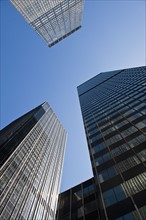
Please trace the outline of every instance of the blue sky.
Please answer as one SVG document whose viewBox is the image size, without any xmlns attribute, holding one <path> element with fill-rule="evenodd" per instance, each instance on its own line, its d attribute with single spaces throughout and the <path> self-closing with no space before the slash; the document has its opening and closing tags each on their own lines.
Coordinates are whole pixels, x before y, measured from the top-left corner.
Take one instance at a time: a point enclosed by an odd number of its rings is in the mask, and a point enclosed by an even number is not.
<svg viewBox="0 0 146 220">
<path fill-rule="evenodd" d="M 0 123 L 2 128 L 18 117 L 45 101 L 48 101 L 68 133 L 68 137 L 61 192 L 91 177 L 92 173 L 82 119 L 76 87 L 97 74 L 101 72 L 146 65 L 146 32 L 145 28 L 146 14 L 146 2 L 143 0 L 118 0 L 114 1 L 108 0 L 85 0 L 82 28 L 70 36 L 49 49 L 46 44 L 28 24 L 24 19 L 7 0 L 0 1 L 1 31 L 1 119 Z"/>
</svg>

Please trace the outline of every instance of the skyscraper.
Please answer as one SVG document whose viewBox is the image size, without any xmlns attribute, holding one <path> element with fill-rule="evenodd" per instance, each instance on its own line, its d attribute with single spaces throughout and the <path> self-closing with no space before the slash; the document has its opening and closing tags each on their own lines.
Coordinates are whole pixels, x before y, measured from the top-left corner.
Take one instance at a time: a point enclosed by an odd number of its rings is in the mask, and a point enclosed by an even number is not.
<svg viewBox="0 0 146 220">
<path fill-rule="evenodd" d="M 146 151 L 145 147 L 146 145 L 146 89 L 146 67 L 138 67 L 136 68 L 126 69 L 101 73 L 79 86 L 78 91 L 81 108 L 91 161 L 94 177 L 60 194 L 57 213 L 56 220 L 128 220 L 142 220 L 146 219 Z"/>
<path fill-rule="evenodd" d="M 25 1 L 19 0 L 10 0 L 11 2 L 15 7 L 22 15 L 26 20 L 37 32 L 46 42 L 48 45 L 50 47 L 57 43 L 71 34 L 77 30 L 81 27 L 82 14 L 83 10 L 83 4 L 84 0 L 30 0 Z"/>
<path fill-rule="evenodd" d="M 126 69 L 121 70 L 101 73 L 79 86 L 78 91 L 81 108 L 83 119 L 93 171 L 97 188 L 98 200 L 100 215 L 100 219 L 114 219 L 123 220 L 146 219 L 146 158 L 146 102 L 145 104 L 146 96 L 146 83 L 146 67 L 140 67 L 136 68 Z"/>
<path fill-rule="evenodd" d="M 1 130 L 0 142 L 1 168 L 1 182 L 0 180 L 1 188 L 1 220 L 14 219 L 50 219 L 54 220 L 56 212 L 57 201 L 60 188 L 61 177 L 66 141 L 66 133 L 50 106 L 46 102 L 16 120 Z"/>
</svg>

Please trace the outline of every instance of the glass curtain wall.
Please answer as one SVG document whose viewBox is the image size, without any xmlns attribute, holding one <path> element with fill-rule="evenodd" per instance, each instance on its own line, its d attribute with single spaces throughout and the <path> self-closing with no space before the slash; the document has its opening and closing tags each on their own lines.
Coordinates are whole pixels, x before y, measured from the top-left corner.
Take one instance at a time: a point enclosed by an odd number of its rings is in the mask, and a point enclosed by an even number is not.
<svg viewBox="0 0 146 220">
<path fill-rule="evenodd" d="M 120 219 L 146 219 L 146 202 L 145 198 L 146 178 L 146 151 L 145 149 L 146 143 L 146 88 L 145 84 L 146 78 L 146 67 L 139 67 L 137 68 L 133 68 L 110 72 L 102 73 L 84 83 L 78 87 L 78 91 L 83 118 L 93 170 L 98 188 L 99 192 L 98 194 L 100 203 L 101 218 L 105 218 L 114 219 L 120 217 Z"/>
<path fill-rule="evenodd" d="M 14 219 L 50 219 L 54 220 L 56 212 L 59 190 L 60 192 L 60 186 L 61 178 L 64 156 L 66 141 L 66 133 L 55 114 L 48 104 L 49 103 L 44 103 L 40 109 L 32 115 L 36 121 L 35 125 L 31 126 L 31 129 L 20 142 L 16 143 L 22 132 L 15 132 L 5 145 L 9 145 L 9 140 L 12 144 L 11 140 L 14 136 L 17 147 L 13 150 L 7 159 L 4 163 L 1 168 L 1 207 L 0 209 L 1 213 L 1 217 L 3 220 Z M 25 130 L 25 123 L 21 130 Z M 20 117 L 20 123 L 22 122 Z"/>
<path fill-rule="evenodd" d="M 19 0 L 10 0 L 10 1 L 32 27 L 45 41 L 49 47 L 50 47 L 57 43 L 71 34 L 76 31 L 81 27 L 84 0 L 55 0 L 51 1 L 47 0 L 29 0 L 25 1 Z"/>
</svg>

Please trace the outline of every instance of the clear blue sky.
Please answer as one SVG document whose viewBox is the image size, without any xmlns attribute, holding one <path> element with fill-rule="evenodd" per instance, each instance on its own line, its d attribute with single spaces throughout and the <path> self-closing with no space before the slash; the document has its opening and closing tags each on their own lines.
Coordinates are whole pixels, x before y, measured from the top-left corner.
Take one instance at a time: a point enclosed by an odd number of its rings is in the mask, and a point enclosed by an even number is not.
<svg viewBox="0 0 146 220">
<path fill-rule="evenodd" d="M 146 37 L 145 24 L 146 17 L 145 0 L 129 0 L 113 1 L 85 0 L 82 28 L 50 49 L 44 42 L 10 3 L 6 0 L 0 0 L 1 31 L 1 128 L 2 128 L 18 117 L 45 101 L 48 101 L 68 133 L 68 138 L 66 154 L 63 173 L 63 178 L 61 190 L 63 191 L 91 177 L 92 173 L 80 109 L 76 87 L 87 80 L 99 73 L 105 71 L 146 65 L 146 46 L 145 41 Z"/>
</svg>

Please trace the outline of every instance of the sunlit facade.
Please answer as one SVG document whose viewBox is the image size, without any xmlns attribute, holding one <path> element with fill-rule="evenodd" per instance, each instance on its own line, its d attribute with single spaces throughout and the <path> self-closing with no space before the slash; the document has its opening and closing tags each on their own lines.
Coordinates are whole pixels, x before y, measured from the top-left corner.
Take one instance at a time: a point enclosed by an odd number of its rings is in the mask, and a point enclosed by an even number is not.
<svg viewBox="0 0 146 220">
<path fill-rule="evenodd" d="M 33 28 L 45 41 L 49 47 L 50 47 L 57 43 L 71 34 L 76 31 L 81 27 L 83 8 L 84 0 L 40 0 L 29 0 L 25 1 L 19 0 L 10 0 L 10 1 L 26 20 Z"/>
<path fill-rule="evenodd" d="M 83 119 L 93 171 L 97 188 L 100 217 L 96 219 L 137 220 L 141 220 L 146 219 L 146 154 L 146 89 L 146 67 L 139 67 L 137 68 L 125 69 L 121 70 L 101 73 L 79 86 L 78 91 L 81 108 Z"/>
<path fill-rule="evenodd" d="M 60 184 L 65 150 L 66 140 L 66 133 L 55 114 L 47 102 L 39 106 L 13 122 L 1 130 L 0 141 L 1 165 L 1 179 L 0 183 L 1 195 L 1 202 L 0 211 L 2 220 L 15 219 L 19 219 L 23 220 L 30 219 L 44 219 L 54 220 L 56 212 L 58 197 L 60 190 Z"/>
</svg>

